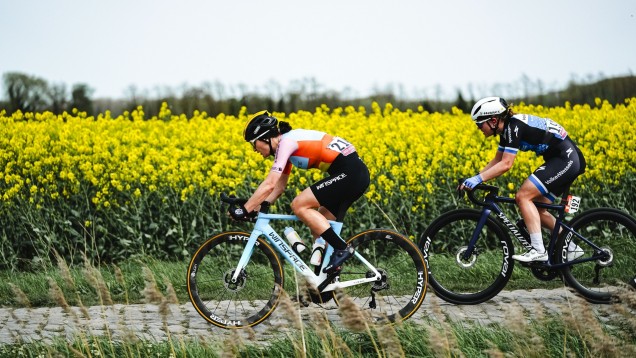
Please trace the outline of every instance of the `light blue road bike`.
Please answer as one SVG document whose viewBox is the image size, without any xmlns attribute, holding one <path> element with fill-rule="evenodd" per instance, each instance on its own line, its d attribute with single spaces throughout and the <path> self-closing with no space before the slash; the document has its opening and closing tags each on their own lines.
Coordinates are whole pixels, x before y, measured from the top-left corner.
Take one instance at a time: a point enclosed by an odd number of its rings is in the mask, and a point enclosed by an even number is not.
<svg viewBox="0 0 636 358">
<path fill-rule="evenodd" d="M 276 231 L 270 224 L 274 222 L 291 222 L 300 220 L 294 215 L 269 214 L 266 210 L 262 210 L 258 215 L 252 232 L 230 231 L 213 236 L 200 246 L 193 255 L 188 268 L 187 289 L 192 303 L 199 314 L 211 324 L 224 328 L 241 328 L 255 326 L 270 316 L 277 306 L 284 282 L 283 261 L 287 261 L 316 291 L 309 298 L 315 303 L 324 303 L 333 298 L 338 304 L 334 291 L 339 288 L 360 307 L 371 314 L 373 320 L 394 322 L 404 320 L 413 315 L 423 302 L 427 288 L 427 269 L 422 253 L 412 241 L 400 234 L 390 230 L 374 229 L 361 232 L 346 241 L 356 249 L 355 255 L 344 264 L 341 271 L 330 274 L 323 273 L 322 268 L 327 265 L 333 249 L 328 245 L 320 268 L 307 264 Z M 222 194 L 221 201 L 235 206 L 239 199 L 228 197 Z M 330 224 L 337 233 L 341 232 L 343 224 L 331 220 Z"/>
</svg>

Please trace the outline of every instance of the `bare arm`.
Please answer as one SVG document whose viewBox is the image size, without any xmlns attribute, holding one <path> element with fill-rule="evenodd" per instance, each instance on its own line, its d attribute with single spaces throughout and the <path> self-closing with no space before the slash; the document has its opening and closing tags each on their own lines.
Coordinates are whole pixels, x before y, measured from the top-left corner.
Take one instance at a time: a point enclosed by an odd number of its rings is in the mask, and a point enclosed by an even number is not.
<svg viewBox="0 0 636 358">
<path fill-rule="evenodd" d="M 271 203 L 272 203 L 280 197 L 284 191 L 286 187 L 289 178 L 289 174 L 281 174 L 280 177 L 276 183 L 274 189 L 270 194 L 265 200 Z"/>
<path fill-rule="evenodd" d="M 495 157 L 479 172 L 481 173 L 486 171 L 490 168 L 495 165 L 502 160 L 503 152 L 501 151 L 497 151 Z"/>
<path fill-rule="evenodd" d="M 513 166 L 516 154 L 502 152 L 498 151 L 494 159 L 489 162 L 487 166 L 479 173 L 483 181 L 485 181 L 498 177 L 509 170 Z"/>
<path fill-rule="evenodd" d="M 264 201 L 273 197 L 276 191 L 281 191 L 277 194 L 276 199 L 282 192 L 280 186 L 281 186 L 280 182 L 283 176 L 287 176 L 284 180 L 284 184 L 282 188 L 283 189 L 287 182 L 287 181 L 288 175 L 284 175 L 280 172 L 270 171 L 266 178 L 259 186 L 256 190 L 244 205 L 246 210 L 250 212 L 254 211 Z"/>
</svg>

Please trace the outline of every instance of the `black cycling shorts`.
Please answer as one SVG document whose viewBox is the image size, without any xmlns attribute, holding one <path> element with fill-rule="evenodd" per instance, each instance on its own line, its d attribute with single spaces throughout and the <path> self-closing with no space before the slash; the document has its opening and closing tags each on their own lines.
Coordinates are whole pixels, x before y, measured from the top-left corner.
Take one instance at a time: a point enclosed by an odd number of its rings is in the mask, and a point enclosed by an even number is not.
<svg viewBox="0 0 636 358">
<path fill-rule="evenodd" d="M 568 138 L 555 146 L 550 148 L 544 155 L 545 163 L 535 170 L 529 178 L 544 196 L 553 201 L 564 192 L 567 187 L 580 175 L 584 173 L 586 167 L 586 163 L 582 153 L 576 145 Z"/>
<path fill-rule="evenodd" d="M 330 166 L 328 170 L 329 176 L 309 186 L 320 204 L 331 212 L 336 218 L 336 220 L 342 222 L 349 207 L 364 194 L 370 183 L 370 175 L 367 167 L 355 151 L 347 156 L 340 154 Z"/>
</svg>

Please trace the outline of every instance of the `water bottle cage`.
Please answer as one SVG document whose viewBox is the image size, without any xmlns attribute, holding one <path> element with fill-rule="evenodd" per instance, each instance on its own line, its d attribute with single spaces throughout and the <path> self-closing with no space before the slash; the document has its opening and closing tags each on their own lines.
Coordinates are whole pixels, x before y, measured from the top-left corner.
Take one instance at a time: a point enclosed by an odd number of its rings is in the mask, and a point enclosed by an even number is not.
<svg viewBox="0 0 636 358">
<path fill-rule="evenodd" d="M 292 250 L 297 254 L 301 254 L 299 253 L 305 249 L 305 247 L 304 243 L 300 242 L 296 242 L 292 244 Z M 302 248 L 301 247 L 299 251 L 299 246 L 303 247 Z"/>
<path fill-rule="evenodd" d="M 314 248 L 312 252 L 311 259 L 310 263 L 316 266 L 320 266 L 324 257 L 325 250 L 324 246 L 318 246 Z M 319 256 L 315 258 L 317 251 Z"/>
</svg>

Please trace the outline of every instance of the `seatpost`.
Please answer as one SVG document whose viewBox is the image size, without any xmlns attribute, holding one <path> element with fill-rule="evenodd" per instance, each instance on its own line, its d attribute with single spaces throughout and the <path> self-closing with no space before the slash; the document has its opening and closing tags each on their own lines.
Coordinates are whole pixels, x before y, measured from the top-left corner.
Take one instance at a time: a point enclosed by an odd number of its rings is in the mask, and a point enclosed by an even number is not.
<svg viewBox="0 0 636 358">
<path fill-rule="evenodd" d="M 560 205 L 563 205 L 563 209 L 559 211 L 559 218 L 562 222 L 565 218 L 565 208 L 568 202 L 568 197 L 570 193 L 570 189 L 571 185 L 570 183 L 564 190 L 562 194 L 561 199 Z"/>
</svg>

